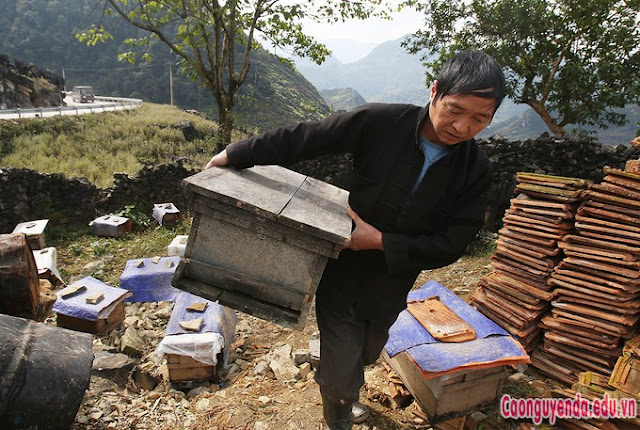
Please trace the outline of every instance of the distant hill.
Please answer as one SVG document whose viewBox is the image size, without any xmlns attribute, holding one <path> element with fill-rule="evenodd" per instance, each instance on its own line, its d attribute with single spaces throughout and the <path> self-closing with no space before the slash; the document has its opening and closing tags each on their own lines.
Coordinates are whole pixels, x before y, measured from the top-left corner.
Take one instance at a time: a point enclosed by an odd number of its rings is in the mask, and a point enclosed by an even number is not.
<svg viewBox="0 0 640 430">
<path fill-rule="evenodd" d="M 342 89 L 322 90 L 319 92 L 329 107 L 334 111 L 348 111 L 367 102 L 357 91 L 352 88 L 340 88 Z"/>
<path fill-rule="evenodd" d="M 296 59 L 296 66 L 300 72 L 320 90 L 352 87 L 368 101 L 389 101 L 396 93 L 415 92 L 417 88 L 422 88 L 422 92 L 426 92 L 426 87 L 424 83 L 424 69 L 419 58 L 406 52 L 400 45 L 403 37 L 377 46 L 365 57 L 355 62 L 343 64 L 332 56 L 320 66 L 304 59 Z"/>
<path fill-rule="evenodd" d="M 512 140 L 516 140 L 535 139 L 544 133 L 552 134 L 540 116 L 527 106 L 519 105 L 515 105 L 524 111 L 521 114 L 507 118 L 497 116 L 489 127 L 479 134 L 479 137 L 487 137 L 495 135 L 499 135 Z M 581 132 L 593 137 L 597 137 L 599 142 L 604 145 L 608 145 L 627 144 L 634 138 L 640 126 L 640 106 L 629 106 L 620 110 L 626 114 L 628 122 L 625 126 L 619 127 L 612 127 L 605 129 L 598 129 L 594 127 L 567 127 L 568 131 L 573 132 Z"/>
<path fill-rule="evenodd" d="M 430 84 L 425 83 L 425 69 L 418 55 L 408 54 L 401 45 L 404 37 L 378 45 L 365 57 L 355 62 L 344 64 L 332 57 L 320 66 L 303 59 L 295 59 L 297 69 L 322 92 L 338 88 L 352 88 L 363 96 L 367 102 L 407 103 L 423 106 L 428 102 Z M 551 133 L 540 117 L 528 106 L 514 103 L 506 98 L 491 124 L 480 136 L 487 137 L 497 134 L 511 140 L 535 138 L 546 132 Z M 625 110 L 629 121 L 626 126 L 599 130 L 592 127 L 583 127 L 584 131 L 591 132 L 602 144 L 611 145 L 628 142 L 634 137 L 640 126 L 640 106 L 628 106 Z"/>
</svg>

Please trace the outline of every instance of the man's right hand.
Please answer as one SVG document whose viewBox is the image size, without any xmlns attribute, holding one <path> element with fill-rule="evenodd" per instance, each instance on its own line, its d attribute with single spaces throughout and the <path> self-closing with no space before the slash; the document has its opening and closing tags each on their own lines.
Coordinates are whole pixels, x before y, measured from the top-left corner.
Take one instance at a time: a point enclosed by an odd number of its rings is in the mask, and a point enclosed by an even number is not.
<svg viewBox="0 0 640 430">
<path fill-rule="evenodd" d="M 205 169 L 208 169 L 213 167 L 217 167 L 226 166 L 228 162 L 228 159 L 226 149 L 212 157 L 210 161 L 206 164 Z"/>
</svg>

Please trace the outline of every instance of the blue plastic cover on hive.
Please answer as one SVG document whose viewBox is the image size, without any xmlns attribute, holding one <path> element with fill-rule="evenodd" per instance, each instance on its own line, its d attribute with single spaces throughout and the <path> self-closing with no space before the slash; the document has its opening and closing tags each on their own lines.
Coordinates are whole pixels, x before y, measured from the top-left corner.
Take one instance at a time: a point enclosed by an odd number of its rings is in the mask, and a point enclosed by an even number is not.
<svg viewBox="0 0 640 430">
<path fill-rule="evenodd" d="M 100 312 L 106 309 L 115 302 L 129 294 L 126 289 L 112 287 L 92 277 L 86 277 L 69 285 L 71 286 L 86 286 L 85 290 L 81 291 L 74 295 L 65 299 L 61 297 L 61 291 L 57 293 L 57 299 L 53 306 L 53 311 L 65 315 L 92 321 L 96 321 L 100 316 Z M 88 304 L 86 301 L 87 297 L 102 293 L 105 298 L 96 304 Z"/>
<path fill-rule="evenodd" d="M 460 367 L 476 364 L 489 363 L 502 360 L 522 358 L 523 362 L 528 361 L 528 356 L 519 344 L 502 328 L 453 293 L 445 287 L 434 281 L 429 281 L 417 290 L 408 293 L 408 301 L 427 299 L 431 297 L 438 296 L 442 302 L 475 330 L 477 339 L 468 342 L 448 343 L 437 341 L 405 308 L 389 331 L 389 338 L 385 348 L 388 355 L 392 357 L 403 351 L 407 351 L 424 372 L 443 372 Z"/>
<path fill-rule="evenodd" d="M 171 280 L 181 258 L 177 256 L 172 257 L 152 258 L 146 258 L 127 261 L 125 268 L 120 278 L 120 287 L 131 291 L 134 295 L 128 298 L 127 301 L 136 302 L 175 301 L 176 295 L 182 292 L 171 285 Z"/>
<path fill-rule="evenodd" d="M 175 305 L 166 329 L 164 338 L 156 349 L 156 356 L 160 357 L 166 353 L 190 356 L 197 361 L 211 365 L 217 365 L 217 354 L 222 351 L 224 366 L 228 361 L 231 343 L 234 338 L 237 319 L 235 312 L 231 309 L 187 292 L 180 292 L 176 298 Z M 189 321 L 203 317 L 203 323 L 199 331 L 195 332 L 185 330 L 178 324 L 182 321 Z M 195 303 L 206 303 L 207 305 L 203 312 L 186 309 Z"/>
</svg>

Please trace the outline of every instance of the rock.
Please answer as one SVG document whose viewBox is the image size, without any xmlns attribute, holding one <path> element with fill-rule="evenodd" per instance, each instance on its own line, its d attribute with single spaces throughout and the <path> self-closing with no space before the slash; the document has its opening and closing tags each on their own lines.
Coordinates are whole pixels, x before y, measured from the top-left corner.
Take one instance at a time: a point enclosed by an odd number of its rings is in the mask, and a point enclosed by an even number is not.
<svg viewBox="0 0 640 430">
<path fill-rule="evenodd" d="M 319 365 L 320 357 L 320 340 L 318 339 L 314 339 L 312 338 L 309 342 L 310 357 L 310 361 L 314 369 L 317 369 Z"/>
<path fill-rule="evenodd" d="M 305 380 L 307 379 L 307 375 L 312 371 L 312 368 L 310 363 L 306 362 L 299 366 L 300 378 Z"/>
<path fill-rule="evenodd" d="M 101 259 L 90 262 L 83 266 L 82 271 L 82 273 L 87 274 L 89 274 L 99 269 L 100 269 L 104 268 L 106 263 L 103 259 Z"/>
<path fill-rule="evenodd" d="M 134 384 L 139 388 L 147 391 L 151 391 L 162 381 L 157 377 L 148 371 L 139 367 L 134 370 L 132 377 Z"/>
<path fill-rule="evenodd" d="M 263 406 L 266 406 L 270 404 L 271 402 L 271 398 L 263 395 L 258 398 L 258 402 Z"/>
<path fill-rule="evenodd" d="M 120 344 L 120 350 L 126 354 L 130 356 L 141 356 L 145 348 L 145 344 L 141 337 L 136 329 L 132 327 L 128 327 L 122 336 Z"/>
<path fill-rule="evenodd" d="M 291 345 L 286 344 L 278 347 L 271 353 L 272 360 L 268 364 L 278 380 L 283 380 L 300 379 L 300 371 L 295 365 L 291 357 L 292 348 Z"/>
<path fill-rule="evenodd" d="M 209 387 L 207 386 L 199 386 L 190 390 L 187 394 L 187 398 L 191 399 L 198 396 L 199 395 L 205 393 L 209 393 L 211 392 Z"/>
<path fill-rule="evenodd" d="M 266 423 L 261 421 L 257 421 L 254 423 L 253 430 L 269 430 L 270 428 L 270 426 Z"/>
<path fill-rule="evenodd" d="M 467 416 L 464 426 L 464 430 L 475 430 L 483 427 L 482 426 L 481 423 L 489 417 L 480 411 L 476 411 Z"/>
<path fill-rule="evenodd" d="M 127 382 L 128 376 L 132 369 L 133 369 L 134 363 L 127 355 L 120 353 L 113 353 L 106 351 L 98 351 L 95 355 L 92 367 L 92 372 L 93 374 L 111 381 L 119 386 L 123 386 Z M 107 387 L 102 391 L 109 391 L 113 389 L 113 387 Z"/>
<path fill-rule="evenodd" d="M 295 364 L 295 365 L 299 366 L 304 363 L 310 363 L 310 351 L 307 349 L 299 349 L 293 352 L 293 360 Z"/>
<path fill-rule="evenodd" d="M 200 412 L 203 412 L 209 410 L 210 406 L 210 399 L 206 398 L 201 398 L 196 402 L 195 409 Z"/>
<path fill-rule="evenodd" d="M 526 376 L 524 373 L 518 372 L 513 374 L 508 377 L 508 381 L 511 382 L 516 383 L 520 383 L 526 380 Z"/>
<path fill-rule="evenodd" d="M 270 369 L 269 364 L 265 361 L 259 361 L 253 371 L 254 374 L 258 375 L 263 376 L 267 375 L 270 371 Z"/>
<path fill-rule="evenodd" d="M 92 395 L 96 397 L 100 395 L 105 392 L 112 392 L 118 390 L 118 384 L 111 379 L 105 377 L 92 375 L 91 380 L 90 391 Z M 126 374 L 121 384 L 122 386 L 126 381 Z"/>
<path fill-rule="evenodd" d="M 132 365 L 132 361 L 127 355 L 120 353 L 113 353 L 106 351 L 100 351 L 95 354 L 92 366 L 92 369 L 97 371 L 106 370 L 111 370 L 120 369 Z"/>
</svg>

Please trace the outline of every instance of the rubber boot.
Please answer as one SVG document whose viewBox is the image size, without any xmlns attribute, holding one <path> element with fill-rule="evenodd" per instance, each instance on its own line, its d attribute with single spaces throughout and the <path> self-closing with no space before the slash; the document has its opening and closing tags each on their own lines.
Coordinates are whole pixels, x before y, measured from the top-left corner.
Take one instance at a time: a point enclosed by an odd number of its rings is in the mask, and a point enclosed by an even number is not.
<svg viewBox="0 0 640 430">
<path fill-rule="evenodd" d="M 323 414 L 326 422 L 330 430 L 351 430 L 353 425 L 352 404 L 350 403 L 344 404 L 337 402 L 330 401 L 323 397 Z"/>
<path fill-rule="evenodd" d="M 364 422 L 369 416 L 369 411 L 364 405 L 359 402 L 355 402 L 352 406 L 352 417 L 353 423 L 358 424 Z"/>
</svg>

